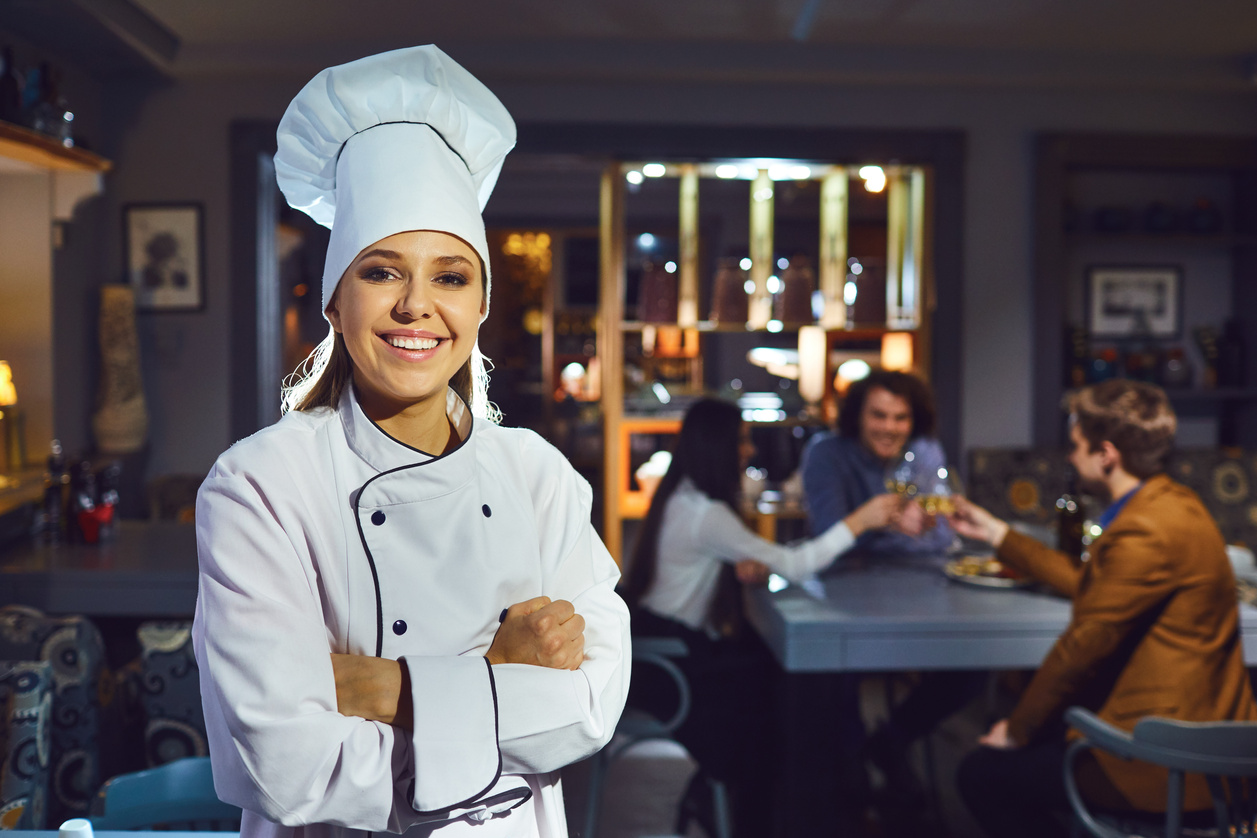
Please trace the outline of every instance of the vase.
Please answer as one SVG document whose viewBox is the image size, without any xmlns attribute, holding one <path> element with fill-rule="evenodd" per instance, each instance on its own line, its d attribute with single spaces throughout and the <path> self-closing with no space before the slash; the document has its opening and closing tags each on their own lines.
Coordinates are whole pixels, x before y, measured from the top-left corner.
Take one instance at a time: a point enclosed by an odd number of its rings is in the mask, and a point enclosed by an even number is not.
<svg viewBox="0 0 1257 838">
<path fill-rule="evenodd" d="M 99 451 L 110 454 L 129 454 L 140 450 L 146 441 L 148 418 L 140 371 L 139 346 L 135 317 L 134 295 L 130 287 L 122 285 L 106 285 L 102 287 L 99 327 L 101 358 L 101 377 L 97 409 L 92 418 L 93 432 Z"/>
</svg>

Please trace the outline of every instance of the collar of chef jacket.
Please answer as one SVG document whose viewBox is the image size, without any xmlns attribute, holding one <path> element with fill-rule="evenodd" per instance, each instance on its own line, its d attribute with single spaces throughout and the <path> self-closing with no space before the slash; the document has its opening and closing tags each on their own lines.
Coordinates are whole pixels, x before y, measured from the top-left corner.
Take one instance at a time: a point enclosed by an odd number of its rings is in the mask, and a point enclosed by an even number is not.
<svg viewBox="0 0 1257 838">
<path fill-rule="evenodd" d="M 452 388 L 446 390 L 446 413 L 461 441 L 459 447 L 447 454 L 435 455 L 404 444 L 389 435 L 364 413 L 353 387 L 349 385 L 343 392 L 337 408 L 347 441 L 352 450 L 376 471 L 381 473 L 404 467 L 450 458 L 462 451 L 473 430 L 473 417 L 466 404 Z M 465 460 L 469 470 L 472 458 L 458 456 L 457 460 Z"/>
</svg>

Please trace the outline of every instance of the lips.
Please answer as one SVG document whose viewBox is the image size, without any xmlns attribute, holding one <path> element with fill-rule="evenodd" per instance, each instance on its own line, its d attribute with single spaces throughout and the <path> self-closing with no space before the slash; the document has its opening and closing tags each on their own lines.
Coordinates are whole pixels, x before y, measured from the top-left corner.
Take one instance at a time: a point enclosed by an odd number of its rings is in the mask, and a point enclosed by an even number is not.
<svg viewBox="0 0 1257 838">
<path fill-rule="evenodd" d="M 442 344 L 450 342 L 448 338 L 443 338 L 426 332 L 414 333 L 401 333 L 391 332 L 377 335 L 386 346 L 389 353 L 407 361 L 422 361 L 431 357 L 438 351 Z"/>
</svg>

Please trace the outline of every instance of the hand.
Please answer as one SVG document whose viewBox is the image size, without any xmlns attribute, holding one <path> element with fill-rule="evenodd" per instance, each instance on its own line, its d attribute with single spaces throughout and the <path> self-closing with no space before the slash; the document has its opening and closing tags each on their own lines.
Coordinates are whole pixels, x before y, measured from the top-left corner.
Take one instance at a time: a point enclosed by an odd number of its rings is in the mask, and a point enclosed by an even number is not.
<svg viewBox="0 0 1257 838">
<path fill-rule="evenodd" d="M 548 597 L 542 596 L 510 606 L 485 656 L 491 664 L 518 663 L 561 669 L 576 670 L 583 661 L 585 621 L 567 600 L 551 601 Z"/>
<path fill-rule="evenodd" d="M 988 747 L 1003 750 L 1017 749 L 1020 745 L 1009 735 L 1007 719 L 1001 719 L 994 724 L 989 731 L 978 740 L 979 744 Z"/>
<path fill-rule="evenodd" d="M 413 712 L 408 670 L 403 662 L 362 655 L 331 654 L 336 688 L 337 709 L 342 715 L 359 717 L 408 729 L 413 727 Z"/>
<path fill-rule="evenodd" d="M 946 518 L 954 531 L 961 536 L 989 543 L 997 548 L 1001 545 L 1009 529 L 1008 524 L 961 496 L 954 496 L 953 501 L 956 510 Z"/>
<path fill-rule="evenodd" d="M 920 503 L 914 500 L 905 502 L 898 516 L 893 523 L 896 529 L 908 536 L 919 537 L 927 528 L 931 528 L 934 524 L 934 517 L 926 514 Z"/>
<path fill-rule="evenodd" d="M 898 519 L 903 503 L 898 495 L 890 493 L 883 493 L 875 495 L 847 516 L 844 520 L 855 537 L 868 530 L 883 528 L 892 524 Z"/>
<path fill-rule="evenodd" d="M 740 583 L 749 586 L 760 586 L 766 582 L 770 573 L 769 567 L 760 561 L 751 559 L 745 559 L 736 563 L 735 567 L 736 575 Z"/>
</svg>

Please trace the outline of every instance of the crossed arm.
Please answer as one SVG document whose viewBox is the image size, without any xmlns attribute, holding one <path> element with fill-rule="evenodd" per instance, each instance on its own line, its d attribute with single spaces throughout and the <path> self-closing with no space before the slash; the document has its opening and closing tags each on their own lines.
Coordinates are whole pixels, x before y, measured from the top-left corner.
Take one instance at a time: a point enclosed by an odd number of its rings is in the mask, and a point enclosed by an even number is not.
<svg viewBox="0 0 1257 838">
<path fill-rule="evenodd" d="M 492 665 L 512 663 L 533 665 L 557 669 L 577 670 L 584 659 L 584 620 L 571 603 L 564 600 L 553 601 L 543 596 L 512 605 L 508 610 L 485 656 Z M 364 655 L 331 654 L 338 708 L 342 715 L 359 717 L 409 730 L 413 729 L 413 711 L 408 671 L 404 660 L 391 660 Z"/>
</svg>

